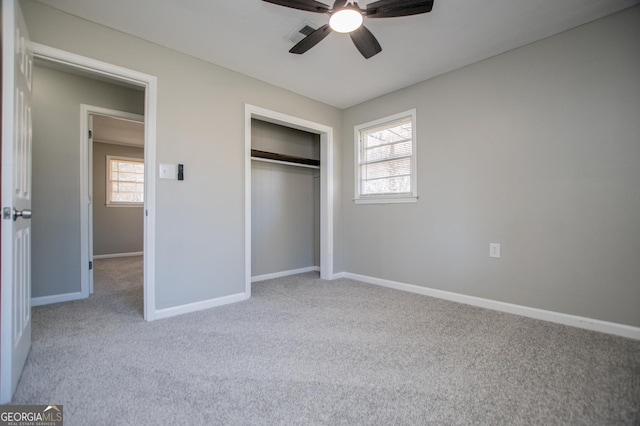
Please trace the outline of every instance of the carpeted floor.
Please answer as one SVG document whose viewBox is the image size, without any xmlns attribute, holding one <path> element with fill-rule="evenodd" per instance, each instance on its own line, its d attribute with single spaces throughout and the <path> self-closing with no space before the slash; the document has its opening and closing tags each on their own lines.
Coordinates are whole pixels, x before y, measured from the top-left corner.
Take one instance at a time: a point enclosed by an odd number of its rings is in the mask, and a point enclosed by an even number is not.
<svg viewBox="0 0 640 426">
<path fill-rule="evenodd" d="M 33 308 L 33 345 L 13 402 L 17 404 L 64 404 L 65 425 L 119 425 L 170 424 L 200 425 L 301 424 L 351 425 L 360 424 L 466 424 L 515 425 L 519 424 L 634 425 L 640 424 L 640 342 L 345 280 L 321 281 L 315 272 L 253 284 L 253 297 L 245 302 L 149 323 L 142 320 L 142 258 L 96 260 L 95 294 L 87 300 Z"/>
</svg>

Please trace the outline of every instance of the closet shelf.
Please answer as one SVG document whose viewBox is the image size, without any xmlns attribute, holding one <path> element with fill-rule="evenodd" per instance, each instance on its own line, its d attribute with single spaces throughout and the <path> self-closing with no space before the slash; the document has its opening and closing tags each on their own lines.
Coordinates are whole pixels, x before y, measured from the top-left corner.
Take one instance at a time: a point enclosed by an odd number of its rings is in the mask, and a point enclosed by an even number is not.
<svg viewBox="0 0 640 426">
<path fill-rule="evenodd" d="M 293 156 L 251 149 L 251 158 L 260 161 L 265 161 L 281 163 L 299 166 L 315 168 L 319 168 L 320 164 L 319 160 L 312 159 Z"/>
</svg>

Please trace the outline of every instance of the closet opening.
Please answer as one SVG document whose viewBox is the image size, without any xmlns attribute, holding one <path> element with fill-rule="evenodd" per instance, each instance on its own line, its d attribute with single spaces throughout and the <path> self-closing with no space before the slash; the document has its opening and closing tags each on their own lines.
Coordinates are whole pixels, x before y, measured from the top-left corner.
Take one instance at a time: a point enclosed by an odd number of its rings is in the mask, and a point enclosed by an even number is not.
<svg viewBox="0 0 640 426">
<path fill-rule="evenodd" d="M 321 279 L 333 279 L 333 129 L 328 126 L 250 105 L 245 105 L 245 278 L 247 294 L 251 295 L 251 282 L 311 271 L 320 271 Z"/>
<path fill-rule="evenodd" d="M 288 275 L 320 270 L 320 135 L 256 119 L 251 120 L 251 220 L 252 249 L 251 258 L 252 282 Z"/>
</svg>

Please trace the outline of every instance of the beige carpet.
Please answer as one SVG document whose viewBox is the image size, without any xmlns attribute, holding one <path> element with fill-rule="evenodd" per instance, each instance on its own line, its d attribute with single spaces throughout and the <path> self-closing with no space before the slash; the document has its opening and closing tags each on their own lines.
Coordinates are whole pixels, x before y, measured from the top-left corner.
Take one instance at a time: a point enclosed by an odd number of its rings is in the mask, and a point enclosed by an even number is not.
<svg viewBox="0 0 640 426">
<path fill-rule="evenodd" d="M 371 424 L 387 425 L 458 424 L 515 425 L 521 424 L 632 425 L 640 424 L 640 342 L 359 283 L 351 280 L 322 281 L 313 273 L 256 283 L 252 299 L 244 302 L 149 323 L 142 321 L 141 259 L 116 259 L 96 262 L 96 293 L 88 300 L 33 308 L 33 346 L 13 403 L 64 404 L 65 425 L 132 425 L 183 424 L 187 425 L 308 424 L 340 425 Z"/>
</svg>

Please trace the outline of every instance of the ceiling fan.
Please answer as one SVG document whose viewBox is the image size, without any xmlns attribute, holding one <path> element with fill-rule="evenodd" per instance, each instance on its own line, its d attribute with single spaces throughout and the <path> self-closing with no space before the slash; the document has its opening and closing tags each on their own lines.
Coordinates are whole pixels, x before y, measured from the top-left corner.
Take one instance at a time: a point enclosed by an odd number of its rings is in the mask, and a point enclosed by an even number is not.
<svg viewBox="0 0 640 426">
<path fill-rule="evenodd" d="M 333 31 L 349 34 L 354 44 L 361 54 L 367 59 L 379 53 L 382 49 L 379 43 L 372 33 L 363 24 L 363 18 L 382 18 L 408 16 L 430 12 L 433 6 L 434 0 L 378 0 L 367 5 L 365 9 L 360 8 L 357 2 L 349 0 L 335 0 L 332 7 L 314 0 L 262 0 L 266 2 L 305 11 L 328 14 L 330 16 L 329 23 L 322 26 L 309 34 L 288 51 L 292 54 L 303 54 L 317 44 Z"/>
</svg>

